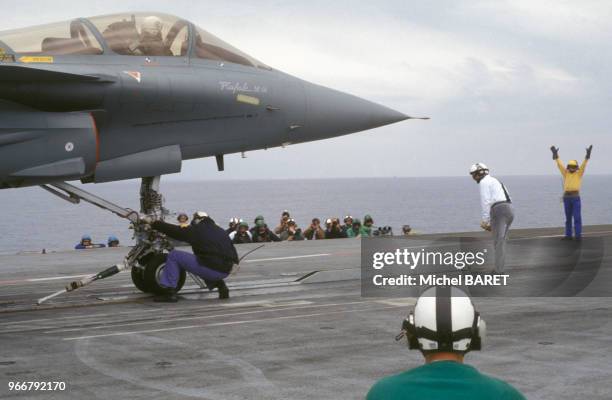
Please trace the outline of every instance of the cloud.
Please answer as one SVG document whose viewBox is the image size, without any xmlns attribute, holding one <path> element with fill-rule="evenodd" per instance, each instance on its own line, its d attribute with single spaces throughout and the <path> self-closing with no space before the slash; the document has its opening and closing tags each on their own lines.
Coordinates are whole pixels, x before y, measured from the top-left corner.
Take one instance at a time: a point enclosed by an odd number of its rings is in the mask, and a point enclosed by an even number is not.
<svg viewBox="0 0 612 400">
<path fill-rule="evenodd" d="M 580 42 L 598 40 L 609 40 L 612 29 L 609 22 L 612 17 L 612 7 L 609 1 L 593 0 L 584 1 L 558 0 L 540 0 L 536 1 L 524 0 L 502 0 L 493 2 L 489 1 L 475 1 L 462 3 L 466 14 L 490 18 L 502 29 L 510 29 L 516 31 L 526 31 L 533 35 L 542 35 L 553 39 Z"/>
<path fill-rule="evenodd" d="M 352 18 L 349 23 L 331 16 L 319 16 L 315 25 L 302 20 L 291 23 L 291 30 L 280 35 L 274 34 L 287 28 L 285 19 L 269 17 L 264 23 L 242 20 L 239 24 L 242 35 L 235 31 L 232 40 L 275 67 L 300 77 L 368 97 L 383 98 L 391 94 L 401 93 L 410 98 L 417 97 L 427 102 L 439 102 L 464 94 L 466 88 L 483 93 L 512 93 L 528 85 L 533 91 L 555 95 L 571 94 L 580 87 L 580 79 L 559 65 L 552 64 L 535 52 L 517 51 L 500 43 L 493 47 L 488 43 L 475 41 L 460 32 L 435 30 L 410 21 L 399 21 L 390 14 L 371 19 L 367 16 Z M 258 36 L 245 34 L 257 30 Z M 270 38 L 271 42 L 260 37 Z"/>
</svg>

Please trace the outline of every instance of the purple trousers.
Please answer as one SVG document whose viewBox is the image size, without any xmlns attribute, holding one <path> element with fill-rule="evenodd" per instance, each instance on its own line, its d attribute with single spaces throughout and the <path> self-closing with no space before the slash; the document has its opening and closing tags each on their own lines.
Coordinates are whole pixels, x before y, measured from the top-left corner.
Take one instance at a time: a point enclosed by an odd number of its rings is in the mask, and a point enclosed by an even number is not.
<svg viewBox="0 0 612 400">
<path fill-rule="evenodd" d="M 176 250 L 172 250 L 168 255 L 165 266 L 160 277 L 160 284 L 165 287 L 170 288 L 176 288 L 178 282 L 180 270 L 181 269 L 188 271 L 204 279 L 209 289 L 213 287 L 215 282 L 222 280 L 228 276 L 228 273 L 220 272 L 199 264 L 199 263 L 195 255 L 187 252 Z"/>
</svg>

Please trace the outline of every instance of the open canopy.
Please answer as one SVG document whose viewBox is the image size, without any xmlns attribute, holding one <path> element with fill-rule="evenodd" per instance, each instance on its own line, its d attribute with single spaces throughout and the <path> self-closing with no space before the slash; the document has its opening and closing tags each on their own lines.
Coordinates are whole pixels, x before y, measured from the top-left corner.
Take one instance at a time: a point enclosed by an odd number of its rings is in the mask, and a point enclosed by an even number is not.
<svg viewBox="0 0 612 400">
<path fill-rule="evenodd" d="M 167 14 L 142 12 L 99 16 L 37 26 L 8 31 L 0 32 L 0 51 L 29 55 L 109 55 L 168 57 L 190 57 L 231 63 L 254 67 L 269 69 L 269 67 L 221 40 L 208 32 L 183 19 Z"/>
</svg>

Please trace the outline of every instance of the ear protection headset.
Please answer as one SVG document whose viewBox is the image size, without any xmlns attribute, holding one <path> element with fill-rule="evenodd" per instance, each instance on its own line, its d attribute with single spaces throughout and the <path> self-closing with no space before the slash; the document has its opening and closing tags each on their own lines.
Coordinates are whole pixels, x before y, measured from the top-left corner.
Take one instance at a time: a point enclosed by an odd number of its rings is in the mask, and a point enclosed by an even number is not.
<svg viewBox="0 0 612 400">
<path fill-rule="evenodd" d="M 193 214 L 191 225 L 196 225 L 206 218 L 209 218 L 209 216 L 206 212 L 202 211 L 198 211 Z"/>
<path fill-rule="evenodd" d="M 481 319 L 480 314 L 471 307 L 470 312 L 473 312 L 472 325 L 452 331 L 452 307 L 451 287 L 436 287 L 435 306 L 436 331 L 424 326 L 416 326 L 415 319 L 415 309 L 411 310 L 407 318 L 403 320 L 402 327 L 402 332 L 395 338 L 400 341 L 402 337 L 406 336 L 408 343 L 409 349 L 413 349 L 420 350 L 425 353 L 440 352 L 465 352 L 476 350 L 481 350 L 486 334 L 486 325 L 485 320 Z M 433 348 L 424 348 L 419 339 L 425 339 L 438 344 Z M 466 343 L 457 343 L 466 339 L 470 340 Z"/>
</svg>

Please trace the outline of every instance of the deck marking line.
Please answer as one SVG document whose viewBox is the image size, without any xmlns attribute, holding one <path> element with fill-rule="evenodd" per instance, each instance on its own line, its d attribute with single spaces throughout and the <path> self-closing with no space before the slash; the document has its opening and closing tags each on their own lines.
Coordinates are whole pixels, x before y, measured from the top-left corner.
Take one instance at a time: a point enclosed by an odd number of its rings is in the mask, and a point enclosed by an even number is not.
<svg viewBox="0 0 612 400">
<path fill-rule="evenodd" d="M 270 321 L 292 319 L 305 318 L 344 313 L 350 313 L 368 311 L 379 311 L 398 308 L 398 306 L 389 306 L 391 307 L 375 308 L 366 308 L 350 310 L 334 311 L 323 313 L 317 313 L 297 315 L 265 318 L 257 319 L 233 321 L 208 324 L 203 324 L 186 326 L 137 331 L 118 332 L 106 334 L 63 338 L 61 340 L 67 341 L 88 339 L 105 337 L 152 333 L 191 329 L 207 327 L 213 327 L 235 325 Z"/>
<path fill-rule="evenodd" d="M 328 253 L 322 253 L 318 254 L 302 255 L 296 256 L 278 257 L 257 259 L 245 260 L 244 263 L 252 263 L 266 261 L 273 261 L 288 260 L 305 258 L 322 257 L 329 256 L 332 254 Z"/>
<path fill-rule="evenodd" d="M 47 334 L 65 332 L 85 331 L 89 330 L 104 329 L 138 325 L 172 323 L 174 322 L 223 317 L 228 317 L 246 315 L 265 313 L 276 311 L 288 311 L 315 308 L 341 306 L 360 304 L 375 303 L 377 300 L 368 300 L 362 301 L 339 303 L 319 304 L 292 306 L 266 307 L 266 309 L 258 310 L 225 313 L 210 315 L 183 317 L 168 319 L 151 320 L 143 321 L 129 322 L 117 321 L 118 323 L 112 324 L 112 320 L 104 325 L 93 326 L 78 328 L 68 328 L 56 327 L 43 333 Z M 6 331 L 0 333 L 7 333 Z M 15 333 L 13 331 L 8 333 Z"/>
</svg>

